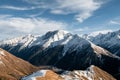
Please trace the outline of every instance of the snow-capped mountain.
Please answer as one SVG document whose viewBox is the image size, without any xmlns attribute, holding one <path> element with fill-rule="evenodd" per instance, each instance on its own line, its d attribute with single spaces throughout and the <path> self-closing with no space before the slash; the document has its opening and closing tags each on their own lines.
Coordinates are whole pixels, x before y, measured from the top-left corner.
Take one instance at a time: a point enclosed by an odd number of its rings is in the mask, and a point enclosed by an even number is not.
<svg viewBox="0 0 120 80">
<path fill-rule="evenodd" d="M 117 55 L 120 56 L 120 30 L 112 32 L 108 32 L 107 34 L 100 34 L 94 37 L 95 36 L 89 37 L 88 35 L 87 39 L 88 39 L 95 44 L 100 46 L 104 48 L 112 53 Z"/>
<path fill-rule="evenodd" d="M 111 76 L 111 75 L 97 67 L 93 65 L 91 66 L 86 70 L 78 70 L 70 71 L 66 71 L 61 74 L 57 74 L 54 72 L 50 70 L 41 70 L 33 73 L 33 74 L 23 77 L 22 80 L 49 80 L 47 79 L 52 80 L 117 80 Z"/>
<path fill-rule="evenodd" d="M 36 67 L 25 61 L 21 59 L 16 57 L 4 50 L 0 48 L 0 80 L 17 80 L 26 75 L 30 74 L 38 69 L 36 68 L 38 67 Z"/>
<path fill-rule="evenodd" d="M 79 35 L 74 35 L 68 32 L 61 30 L 57 30 L 55 31 L 51 31 L 42 36 L 36 36 L 28 35 L 24 37 L 17 38 L 10 40 L 5 41 L 1 41 L 1 47 L 19 57 L 28 61 L 33 64 L 38 66 L 43 65 L 50 65 L 55 66 L 59 68 L 70 70 L 81 69 L 85 69 L 91 65 L 95 65 L 112 74 L 118 74 L 119 72 L 120 62 L 120 58 L 114 55 L 108 51 L 98 46 L 97 46 L 93 43 L 83 38 L 78 36 Z"/>
<path fill-rule="evenodd" d="M 27 49 L 25 48 L 30 49 L 26 52 L 29 54 L 32 53 L 32 52 L 37 50 L 38 48 L 39 50 L 42 49 L 42 50 L 47 48 L 52 45 L 51 44 L 51 43 L 59 41 L 64 39 L 70 36 L 71 34 L 66 31 L 60 30 L 59 31 L 49 32 L 42 36 L 38 36 L 28 35 L 25 36 L 12 39 L 3 41 L 0 41 L 0 46 L 5 49 L 9 51 L 19 57 L 23 57 L 21 55 L 21 53 L 26 53 L 25 49 Z M 57 45 L 57 43 L 53 45 L 51 46 Z M 20 54 L 15 54 L 18 53 Z"/>
<path fill-rule="evenodd" d="M 36 36 L 34 36 L 30 34 L 25 36 L 19 37 L 13 39 L 2 41 L 1 40 L 0 45 L 9 45 L 13 46 L 22 45 L 21 48 L 30 47 L 37 45 L 42 45 L 44 47 L 48 47 L 52 42 L 57 41 L 62 39 L 68 35 L 70 34 L 66 31 L 60 30 L 59 31 L 49 32 L 43 36 L 42 37 L 38 35 Z"/>
</svg>

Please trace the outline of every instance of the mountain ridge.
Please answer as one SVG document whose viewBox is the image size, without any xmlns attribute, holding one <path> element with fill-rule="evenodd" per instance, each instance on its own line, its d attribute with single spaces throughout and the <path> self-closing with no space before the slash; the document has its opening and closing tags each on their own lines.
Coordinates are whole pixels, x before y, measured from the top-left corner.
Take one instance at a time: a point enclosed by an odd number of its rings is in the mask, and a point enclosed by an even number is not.
<svg viewBox="0 0 120 80">
<path fill-rule="evenodd" d="M 5 80 L 11 79 L 12 80 L 17 80 L 21 78 L 21 77 L 29 74 L 37 70 L 38 68 L 23 60 L 14 56 L 6 51 L 0 48 L 0 79 Z"/>
<path fill-rule="evenodd" d="M 100 34 L 94 37 L 89 38 L 91 37 L 85 38 L 87 39 L 94 43 L 95 44 L 99 46 L 104 48 L 105 49 L 118 56 L 120 56 L 120 49 L 119 51 L 120 45 L 120 36 L 119 38 L 120 34 L 120 30 L 112 32 L 110 32 L 106 34 Z"/>
<path fill-rule="evenodd" d="M 42 79 L 48 80 L 46 79 L 53 80 L 116 80 L 116 79 L 106 72 L 97 67 L 93 65 L 90 66 L 90 67 L 85 70 L 77 70 L 69 71 L 65 71 L 61 74 L 57 74 L 53 71 L 49 70 L 41 70 L 33 73 L 33 74 L 23 77 L 22 80 L 33 80 L 31 79 L 38 80 L 44 80 Z"/>
</svg>

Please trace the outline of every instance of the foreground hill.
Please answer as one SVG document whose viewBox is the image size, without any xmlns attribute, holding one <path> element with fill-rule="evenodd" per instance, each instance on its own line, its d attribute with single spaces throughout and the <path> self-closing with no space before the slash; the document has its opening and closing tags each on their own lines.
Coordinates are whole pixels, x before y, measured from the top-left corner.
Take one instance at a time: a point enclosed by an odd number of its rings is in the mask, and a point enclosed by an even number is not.
<svg viewBox="0 0 120 80">
<path fill-rule="evenodd" d="M 24 80 L 117 80 L 111 76 L 111 75 L 97 67 L 92 65 L 92 66 L 88 68 L 89 69 L 82 71 L 84 70 L 79 70 L 69 71 L 65 71 L 65 72 L 61 74 L 57 74 L 54 72 L 50 70 L 41 70 L 34 73 L 30 75 L 23 78 L 21 79 Z"/>
<path fill-rule="evenodd" d="M 29 63 L 21 59 L 16 57 L 4 50 L 0 48 L 0 80 L 17 80 L 21 78 L 21 77 L 29 74 L 37 70 L 37 68 Z"/>
</svg>

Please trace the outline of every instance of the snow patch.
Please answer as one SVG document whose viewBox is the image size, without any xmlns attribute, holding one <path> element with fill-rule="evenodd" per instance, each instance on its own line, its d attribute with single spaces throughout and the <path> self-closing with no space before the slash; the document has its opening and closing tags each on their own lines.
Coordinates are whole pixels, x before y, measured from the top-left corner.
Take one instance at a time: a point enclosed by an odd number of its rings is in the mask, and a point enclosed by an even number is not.
<svg viewBox="0 0 120 80">
<path fill-rule="evenodd" d="M 1 58 L 0 56 L 0 64 L 4 64 Z"/>
<path fill-rule="evenodd" d="M 120 39 L 120 35 L 116 36 Z"/>
<path fill-rule="evenodd" d="M 108 54 L 106 50 L 101 47 L 98 46 L 89 41 L 91 44 L 91 46 L 96 54 L 97 54 L 98 57 L 101 57 L 101 54 L 105 55 L 110 56 L 110 54 Z"/>
<path fill-rule="evenodd" d="M 45 73 L 49 70 L 41 70 L 39 71 L 38 71 L 28 76 L 23 77 L 22 80 L 36 80 L 37 77 L 43 77 L 47 74 Z"/>
<path fill-rule="evenodd" d="M 4 51 L 0 51 L 0 55 L 5 56 L 6 56 L 4 53 Z"/>
<path fill-rule="evenodd" d="M 2 60 L 0 60 L 0 64 L 4 64 Z"/>
</svg>

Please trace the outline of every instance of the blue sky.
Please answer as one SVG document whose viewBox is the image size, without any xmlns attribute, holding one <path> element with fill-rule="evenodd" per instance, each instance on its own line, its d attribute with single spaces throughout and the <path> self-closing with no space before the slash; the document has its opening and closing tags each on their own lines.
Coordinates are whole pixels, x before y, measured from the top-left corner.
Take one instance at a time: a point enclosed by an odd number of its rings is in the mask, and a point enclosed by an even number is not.
<svg viewBox="0 0 120 80">
<path fill-rule="evenodd" d="M 105 30 L 107 31 L 112 30 L 116 30 L 120 29 L 120 0 L 0 0 L 0 33 L 1 31 L 0 39 L 10 38 L 23 35 L 30 34 L 39 34 L 41 35 L 47 32 L 48 31 L 60 29 L 63 29 L 69 31 L 73 33 L 82 34 Z"/>
</svg>

